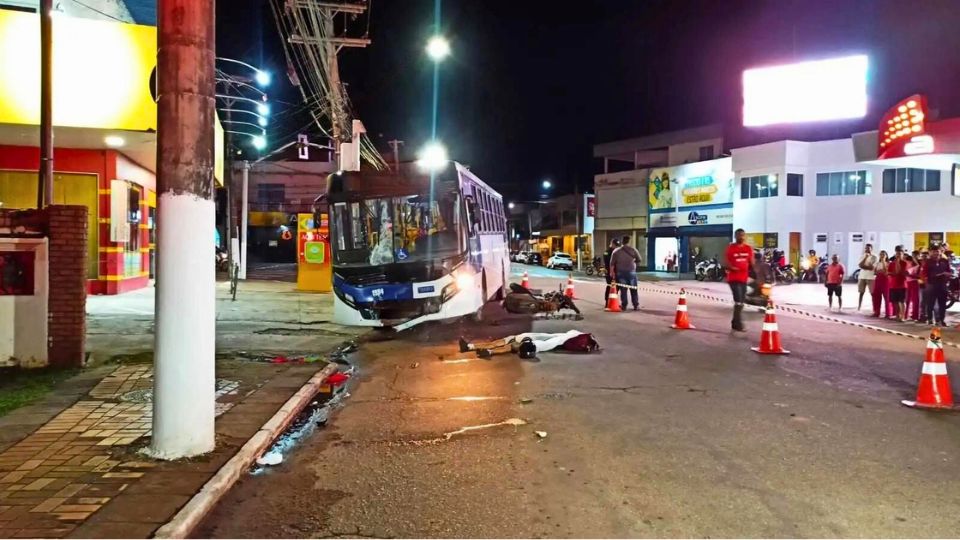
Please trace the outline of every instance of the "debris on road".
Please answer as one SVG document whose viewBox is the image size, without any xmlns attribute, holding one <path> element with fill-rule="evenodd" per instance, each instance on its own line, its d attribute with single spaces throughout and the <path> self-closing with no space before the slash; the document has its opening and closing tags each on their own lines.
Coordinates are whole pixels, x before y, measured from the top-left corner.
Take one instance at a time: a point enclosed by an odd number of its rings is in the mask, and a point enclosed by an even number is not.
<svg viewBox="0 0 960 540">
<path fill-rule="evenodd" d="M 459 340 L 459 345 L 461 352 L 475 351 L 479 358 L 488 358 L 497 353 L 510 351 L 518 353 L 521 358 L 534 358 L 537 353 L 561 349 L 572 352 L 581 352 L 592 353 L 600 350 L 600 346 L 592 334 L 575 330 L 571 330 L 564 333 L 526 333 L 510 336 L 497 340 L 485 343 L 469 343 L 462 336 Z"/>
<path fill-rule="evenodd" d="M 528 404 L 533 402 L 533 399 L 531 398 L 520 398 L 519 403 L 524 404 Z"/>
<path fill-rule="evenodd" d="M 544 294 L 539 294 L 535 291 L 517 284 L 510 284 L 510 292 L 504 300 L 504 306 L 507 311 L 513 313 L 538 315 L 542 317 L 547 316 L 558 318 L 573 318 L 577 320 L 583 319 L 581 313 L 571 297 L 565 295 L 563 291 L 551 291 Z M 564 315 L 563 310 L 568 310 L 572 312 Z"/>
<path fill-rule="evenodd" d="M 420 363 L 419 362 L 415 362 L 410 365 L 411 370 L 412 369 L 415 369 L 419 367 Z"/>
<path fill-rule="evenodd" d="M 283 457 L 281 453 L 274 451 L 270 451 L 261 456 L 262 457 L 257 458 L 256 463 L 262 466 L 274 466 L 279 464 L 283 462 Z"/>
<path fill-rule="evenodd" d="M 534 432 L 538 439 L 543 439 L 547 437 L 547 432 L 543 431 L 534 431 Z"/>
</svg>

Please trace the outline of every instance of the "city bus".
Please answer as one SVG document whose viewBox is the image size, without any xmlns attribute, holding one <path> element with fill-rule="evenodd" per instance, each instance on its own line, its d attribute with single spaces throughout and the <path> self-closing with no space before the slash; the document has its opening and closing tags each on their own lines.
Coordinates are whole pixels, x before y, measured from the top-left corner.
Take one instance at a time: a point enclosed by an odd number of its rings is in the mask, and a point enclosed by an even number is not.
<svg viewBox="0 0 960 540">
<path fill-rule="evenodd" d="M 481 321 L 483 305 L 493 298 L 502 299 L 509 274 L 507 227 L 502 196 L 459 163 L 451 162 L 432 179 L 412 164 L 403 164 L 398 172 L 355 171 L 334 173 L 328 177 L 326 199 L 329 211 L 330 239 L 333 266 L 334 322 L 347 325 L 394 328 L 400 330 L 428 321 L 468 316 Z"/>
</svg>

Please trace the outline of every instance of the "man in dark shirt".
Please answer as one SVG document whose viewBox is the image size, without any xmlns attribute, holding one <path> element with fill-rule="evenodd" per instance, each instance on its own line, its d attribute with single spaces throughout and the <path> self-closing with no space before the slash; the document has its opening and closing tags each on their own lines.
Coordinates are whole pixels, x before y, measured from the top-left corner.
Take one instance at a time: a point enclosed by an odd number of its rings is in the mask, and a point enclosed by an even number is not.
<svg viewBox="0 0 960 540">
<path fill-rule="evenodd" d="M 953 274 L 949 261 L 941 256 L 940 246 L 934 245 L 929 249 L 929 257 L 925 266 L 926 284 L 924 291 L 926 312 L 925 317 L 928 322 L 934 321 L 934 314 L 936 324 L 943 326 L 945 321 L 947 297 L 948 293 L 947 285 Z M 936 311 L 933 309 L 936 302 Z"/>
<path fill-rule="evenodd" d="M 610 266 L 615 274 L 621 298 L 621 304 L 625 310 L 627 304 L 628 288 L 623 285 L 631 287 L 629 289 L 634 311 L 639 310 L 639 300 L 637 286 L 637 268 L 641 261 L 640 253 L 630 245 L 630 235 L 624 235 L 621 240 L 621 246 L 612 252 Z"/>
<path fill-rule="evenodd" d="M 605 273 L 606 288 L 604 294 L 603 303 L 605 306 L 609 297 L 611 283 L 613 278 L 610 264 L 611 256 L 614 250 L 620 246 L 620 242 L 619 239 L 612 239 L 609 244 L 603 255 L 603 262 Z"/>
</svg>

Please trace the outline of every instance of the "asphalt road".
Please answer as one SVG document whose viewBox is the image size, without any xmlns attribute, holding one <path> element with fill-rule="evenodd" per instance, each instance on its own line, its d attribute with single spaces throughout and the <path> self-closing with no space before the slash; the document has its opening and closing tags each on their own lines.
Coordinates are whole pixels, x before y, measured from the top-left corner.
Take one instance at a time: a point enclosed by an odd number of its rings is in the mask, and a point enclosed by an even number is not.
<svg viewBox="0 0 960 540">
<path fill-rule="evenodd" d="M 777 316 L 790 356 L 764 357 L 749 351 L 759 338 L 761 315 L 750 314 L 747 334 L 729 333 L 729 306 L 691 298 L 690 313 L 697 331 L 670 330 L 676 298 L 667 294 L 644 293 L 642 311 L 613 314 L 602 312 L 602 283 L 580 281 L 576 288 L 586 320 L 530 322 L 489 305 L 487 323 L 424 326 L 391 339 L 366 343 L 359 352 L 361 374 L 344 409 L 267 474 L 244 477 L 199 529 L 197 536 L 236 537 L 945 537 L 960 532 L 960 414 L 920 412 L 900 406 L 899 399 L 912 398 L 925 349 L 921 341 L 783 314 Z M 535 363 L 507 354 L 483 361 L 457 352 L 456 337 L 462 332 L 472 339 L 498 337 L 532 328 L 538 331 L 586 330 L 594 333 L 604 350 L 594 355 L 543 353 Z M 950 370 L 960 377 L 959 350 L 949 349 Z M 531 278 L 534 286 L 553 287 L 557 276 Z"/>
</svg>

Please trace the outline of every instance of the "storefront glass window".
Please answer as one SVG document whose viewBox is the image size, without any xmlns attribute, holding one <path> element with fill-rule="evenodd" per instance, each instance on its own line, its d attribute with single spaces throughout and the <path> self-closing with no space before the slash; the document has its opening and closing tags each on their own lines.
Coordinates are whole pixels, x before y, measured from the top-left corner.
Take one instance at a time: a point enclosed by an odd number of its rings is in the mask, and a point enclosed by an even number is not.
<svg viewBox="0 0 960 540">
<path fill-rule="evenodd" d="M 778 184 L 778 175 L 773 174 L 759 176 L 745 177 L 741 178 L 741 199 L 774 197 L 778 196 L 779 187 Z"/>
<path fill-rule="evenodd" d="M 901 168 L 897 169 L 885 169 L 883 172 L 883 193 L 931 192 L 935 192 L 940 190 L 940 179 L 941 171 L 937 170 L 928 170 L 912 168 Z"/>
<path fill-rule="evenodd" d="M 846 171 L 823 173 L 817 173 L 817 196 L 863 195 L 870 193 L 870 184 L 865 170 L 858 171 Z"/>
<path fill-rule="evenodd" d="M 803 175 L 795 173 L 787 173 L 787 196 L 803 196 Z"/>
</svg>

